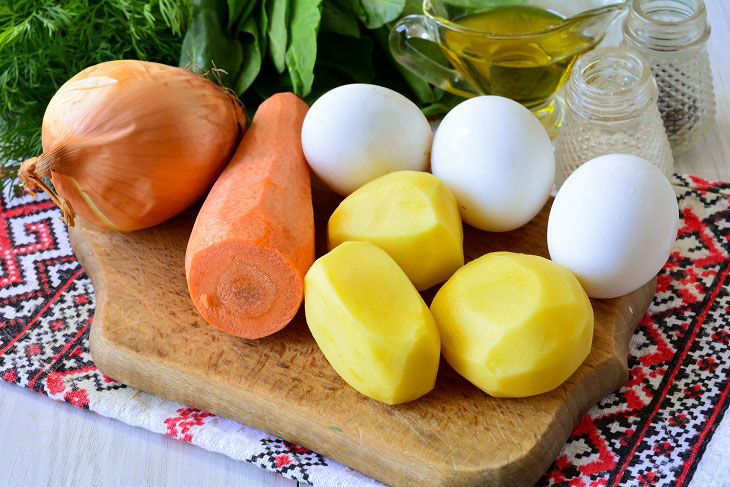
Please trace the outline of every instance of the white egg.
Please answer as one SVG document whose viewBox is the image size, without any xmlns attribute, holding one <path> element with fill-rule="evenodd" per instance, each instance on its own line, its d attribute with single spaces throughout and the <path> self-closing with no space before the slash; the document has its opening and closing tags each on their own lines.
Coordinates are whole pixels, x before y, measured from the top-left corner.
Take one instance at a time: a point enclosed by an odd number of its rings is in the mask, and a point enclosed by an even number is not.
<svg viewBox="0 0 730 487">
<path fill-rule="evenodd" d="M 571 270 L 579 280 L 589 296 L 596 298 L 613 298 L 634 291 L 652 279 L 661 269 L 669 256 L 677 234 L 679 217 L 676 196 L 669 181 L 656 167 L 640 157 L 623 154 L 611 154 L 595 158 L 581 166 L 566 180 L 555 198 L 549 217 L 547 235 L 550 256 L 553 261 Z"/>
<path fill-rule="evenodd" d="M 342 195 L 348 195 L 369 181 L 391 172 L 403 170 L 426 171 L 432 140 L 432 130 L 426 118 L 418 107 L 404 96 L 394 91 L 380 86 L 365 84 L 351 84 L 338 87 L 321 96 L 310 108 L 305 118 L 302 129 L 302 145 L 305 156 L 311 168 L 331 189 Z"/>
<path fill-rule="evenodd" d="M 544 205 L 552 189 L 555 172 L 555 165 L 552 145 L 546 130 L 530 111 L 515 101 L 497 96 L 481 96 L 464 101 L 449 112 L 438 127 L 433 143 L 431 159 L 432 172 L 446 184 L 457 199 L 463 220 L 477 228 L 490 231 L 507 231 L 522 226 L 534 217 Z"/>
</svg>

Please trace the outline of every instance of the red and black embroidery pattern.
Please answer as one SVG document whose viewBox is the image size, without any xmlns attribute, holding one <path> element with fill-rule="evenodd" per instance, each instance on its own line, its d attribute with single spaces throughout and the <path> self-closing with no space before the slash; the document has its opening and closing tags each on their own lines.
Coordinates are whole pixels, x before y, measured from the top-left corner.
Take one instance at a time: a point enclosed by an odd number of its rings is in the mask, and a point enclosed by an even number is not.
<svg viewBox="0 0 730 487">
<path fill-rule="evenodd" d="M 88 408 L 88 388 L 92 383 L 96 389 L 104 389 L 98 383 L 100 377 L 87 352 L 88 329 L 94 312 L 94 297 L 91 283 L 71 252 L 65 226 L 59 219 L 58 209 L 46 198 L 33 199 L 28 197 L 10 199 L 5 194 L 0 203 L 0 313 L 0 375 L 3 379 L 66 401 L 80 407 Z"/>
<path fill-rule="evenodd" d="M 276 471 L 306 483 L 310 483 L 309 472 L 310 468 L 314 466 L 327 466 L 326 460 L 323 456 L 305 448 L 277 438 L 270 439 L 262 439 L 261 444 L 265 447 L 263 451 L 247 459 L 247 461 L 266 469 Z"/>
</svg>

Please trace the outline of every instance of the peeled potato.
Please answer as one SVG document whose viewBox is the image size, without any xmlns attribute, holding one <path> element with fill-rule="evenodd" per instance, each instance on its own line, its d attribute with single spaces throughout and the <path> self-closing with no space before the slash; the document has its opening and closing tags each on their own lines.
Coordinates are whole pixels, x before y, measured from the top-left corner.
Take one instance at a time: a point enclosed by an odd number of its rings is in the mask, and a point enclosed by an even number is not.
<svg viewBox="0 0 730 487">
<path fill-rule="evenodd" d="M 441 288 L 432 302 L 431 310 L 440 332 L 444 357 L 455 370 L 479 388 L 493 396 L 502 397 L 522 397 L 548 392 L 563 383 L 579 366 L 591 351 L 594 319 L 591 303 L 575 276 L 566 269 L 542 257 L 506 252 L 497 252 L 484 255 L 461 268 Z"/>
<path fill-rule="evenodd" d="M 350 385 L 362 394 L 388 404 L 396 404 L 416 399 L 433 389 L 439 363 L 440 341 L 437 329 L 428 307 L 398 265 L 382 250 L 368 242 L 346 242 L 316 261 L 305 276 L 305 310 L 307 323 L 318 345 L 337 373 Z"/>
<path fill-rule="evenodd" d="M 328 229 L 329 248 L 333 248 L 345 241 L 369 241 L 387 252 L 403 270 L 418 290 L 425 290 L 449 278 L 464 262 L 462 225 L 456 200 L 445 185 L 432 174 L 414 171 L 399 171 L 385 175 L 366 184 L 342 201 L 329 220 Z"/>
</svg>

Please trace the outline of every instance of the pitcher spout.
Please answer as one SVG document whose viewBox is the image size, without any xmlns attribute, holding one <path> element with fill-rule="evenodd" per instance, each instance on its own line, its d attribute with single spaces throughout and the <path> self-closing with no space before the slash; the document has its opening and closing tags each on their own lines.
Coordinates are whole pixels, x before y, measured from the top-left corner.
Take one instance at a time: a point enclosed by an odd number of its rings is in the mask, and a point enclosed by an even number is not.
<svg viewBox="0 0 730 487">
<path fill-rule="evenodd" d="M 569 25 L 573 28 L 581 29 L 584 37 L 594 39 L 596 43 L 602 39 L 610 26 L 622 13 L 628 10 L 630 4 L 629 0 L 618 1 L 600 1 L 591 2 L 592 8 L 575 13 L 566 11 L 567 17 L 564 23 Z M 585 2 L 574 2 L 581 4 L 585 5 Z"/>
</svg>

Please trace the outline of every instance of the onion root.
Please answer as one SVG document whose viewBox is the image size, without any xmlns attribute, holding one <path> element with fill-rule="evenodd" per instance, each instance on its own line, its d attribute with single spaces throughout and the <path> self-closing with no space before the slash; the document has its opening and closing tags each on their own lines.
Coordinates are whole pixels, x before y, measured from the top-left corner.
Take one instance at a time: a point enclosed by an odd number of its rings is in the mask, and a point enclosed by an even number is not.
<svg viewBox="0 0 730 487">
<path fill-rule="evenodd" d="M 38 157 L 34 157 L 25 161 L 21 166 L 18 174 L 20 182 L 26 190 L 31 196 L 35 196 L 38 188 L 47 193 L 50 198 L 60 209 L 62 213 L 61 219 L 69 226 L 73 227 L 75 223 L 75 212 L 69 202 L 64 198 L 58 194 L 48 185 L 43 180 L 38 171 Z"/>
</svg>

